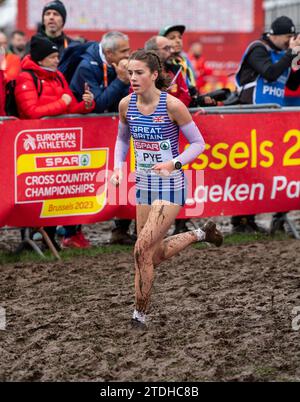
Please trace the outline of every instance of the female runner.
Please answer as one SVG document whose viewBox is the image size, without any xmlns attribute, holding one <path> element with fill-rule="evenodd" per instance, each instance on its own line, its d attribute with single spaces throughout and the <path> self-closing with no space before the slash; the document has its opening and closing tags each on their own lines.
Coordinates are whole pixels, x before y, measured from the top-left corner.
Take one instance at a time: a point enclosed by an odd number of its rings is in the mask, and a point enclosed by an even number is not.
<svg viewBox="0 0 300 402">
<path fill-rule="evenodd" d="M 122 165 L 125 161 L 129 147 L 131 135 L 133 137 L 136 165 L 136 203 L 137 239 L 134 250 L 135 272 L 135 308 L 132 319 L 133 326 L 144 327 L 145 325 L 154 275 L 154 267 L 181 251 L 191 244 L 200 241 L 210 242 L 218 246 L 222 245 L 223 235 L 217 230 L 214 222 L 208 221 L 204 227 L 184 233 L 164 238 L 185 201 L 187 191 L 185 178 L 182 170 L 182 166 L 194 160 L 204 149 L 204 141 L 186 106 L 179 100 L 163 91 L 168 85 L 167 78 L 163 75 L 161 62 L 159 56 L 155 52 L 142 50 L 138 50 L 129 57 L 128 67 L 133 93 L 122 99 L 119 105 L 119 127 L 115 149 L 114 172 L 111 181 L 118 186 L 122 179 Z M 191 145 L 179 155 L 178 146 L 179 128 Z"/>
</svg>

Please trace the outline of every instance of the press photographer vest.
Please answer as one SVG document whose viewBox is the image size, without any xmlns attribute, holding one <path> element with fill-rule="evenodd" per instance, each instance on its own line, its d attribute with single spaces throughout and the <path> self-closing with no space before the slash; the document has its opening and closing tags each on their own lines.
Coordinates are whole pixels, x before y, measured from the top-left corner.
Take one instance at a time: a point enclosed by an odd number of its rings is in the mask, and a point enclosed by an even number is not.
<svg viewBox="0 0 300 402">
<path fill-rule="evenodd" d="M 286 51 L 278 51 L 274 50 L 262 41 L 257 40 L 253 42 L 247 47 L 235 77 L 235 80 L 239 97 L 245 98 L 249 101 L 243 103 L 255 104 L 272 103 L 276 103 L 280 105 L 284 105 L 285 86 L 290 74 L 291 69 L 287 68 L 277 79 L 276 81 L 270 82 L 265 79 L 259 74 L 257 76 L 255 80 L 241 86 L 240 80 L 240 76 L 243 65 L 248 54 L 254 47 L 263 45 L 267 50 L 273 63 L 277 63 L 282 58 Z"/>
</svg>

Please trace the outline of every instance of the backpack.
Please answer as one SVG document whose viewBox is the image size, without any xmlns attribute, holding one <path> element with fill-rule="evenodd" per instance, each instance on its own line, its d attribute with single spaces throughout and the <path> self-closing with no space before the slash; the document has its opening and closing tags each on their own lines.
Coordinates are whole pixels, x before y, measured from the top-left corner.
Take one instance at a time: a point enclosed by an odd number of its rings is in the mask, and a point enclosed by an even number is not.
<svg viewBox="0 0 300 402">
<path fill-rule="evenodd" d="M 89 41 L 85 43 L 80 43 L 76 42 L 72 43 L 66 48 L 64 50 L 61 57 L 59 64 L 58 69 L 64 76 L 67 82 L 70 84 L 73 76 L 78 66 L 82 59 L 83 55 L 91 44 L 96 43 L 93 41 Z"/>
<path fill-rule="evenodd" d="M 16 101 L 15 96 L 16 80 L 11 80 L 6 84 L 5 89 L 6 96 L 5 101 L 5 111 L 7 116 L 13 116 L 18 117 L 19 115 Z M 42 87 L 42 82 L 33 71 L 34 70 L 25 69 L 27 70 L 22 70 L 22 72 L 28 72 L 31 76 L 32 78 L 38 94 L 38 97 L 40 97 L 43 88 Z"/>
</svg>

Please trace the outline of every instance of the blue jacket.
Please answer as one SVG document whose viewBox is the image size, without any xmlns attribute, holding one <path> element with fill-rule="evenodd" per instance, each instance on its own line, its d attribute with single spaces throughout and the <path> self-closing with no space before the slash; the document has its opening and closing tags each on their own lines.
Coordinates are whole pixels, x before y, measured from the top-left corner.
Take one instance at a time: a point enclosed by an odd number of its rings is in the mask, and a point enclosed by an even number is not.
<svg viewBox="0 0 300 402">
<path fill-rule="evenodd" d="M 81 100 L 84 92 L 84 86 L 85 82 L 89 84 L 90 89 L 94 96 L 96 105 L 94 112 L 97 113 L 102 113 L 106 111 L 111 112 L 117 112 L 119 103 L 122 98 L 128 95 L 129 91 L 129 84 L 126 84 L 119 80 L 113 67 L 107 67 L 107 77 L 108 85 L 105 89 L 104 80 L 103 62 L 100 56 L 99 47 L 99 43 L 94 43 L 87 49 L 86 53 L 82 55 L 82 60 L 78 66 L 71 80 L 70 86 L 78 101 Z"/>
</svg>

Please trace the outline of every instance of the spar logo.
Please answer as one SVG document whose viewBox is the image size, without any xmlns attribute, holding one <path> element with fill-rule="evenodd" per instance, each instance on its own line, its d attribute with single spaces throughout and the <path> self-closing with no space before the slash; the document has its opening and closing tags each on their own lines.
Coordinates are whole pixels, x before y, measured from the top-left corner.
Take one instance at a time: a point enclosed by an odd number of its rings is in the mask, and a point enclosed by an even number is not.
<svg viewBox="0 0 300 402">
<path fill-rule="evenodd" d="M 170 143 L 167 141 L 162 141 L 160 144 L 160 149 L 165 151 L 169 149 L 170 147 Z"/>
<path fill-rule="evenodd" d="M 28 134 L 24 140 L 23 146 L 25 151 L 32 150 L 36 150 L 36 142 L 35 138 Z"/>
<path fill-rule="evenodd" d="M 139 141 L 135 141 L 135 148 L 139 150 L 155 151 L 159 151 L 160 150 L 160 146 L 158 142 L 153 142 Z"/>
<path fill-rule="evenodd" d="M 90 156 L 87 154 L 82 155 L 80 157 L 80 161 L 79 165 L 82 166 L 89 166 L 90 164 Z"/>
</svg>

